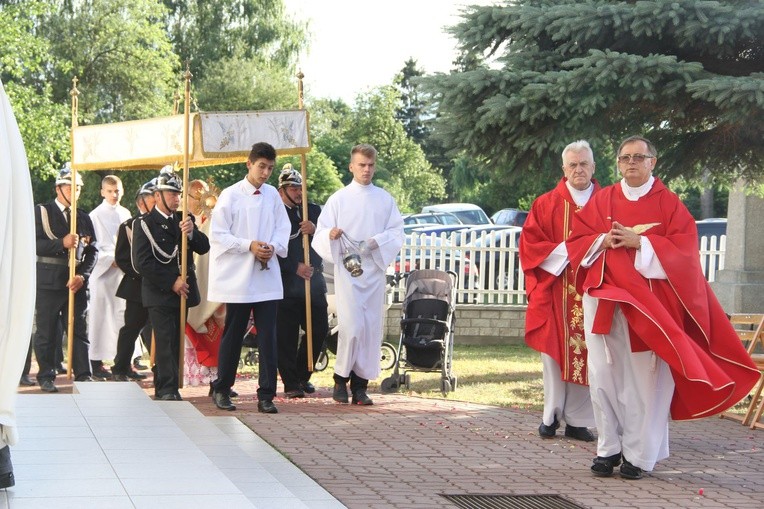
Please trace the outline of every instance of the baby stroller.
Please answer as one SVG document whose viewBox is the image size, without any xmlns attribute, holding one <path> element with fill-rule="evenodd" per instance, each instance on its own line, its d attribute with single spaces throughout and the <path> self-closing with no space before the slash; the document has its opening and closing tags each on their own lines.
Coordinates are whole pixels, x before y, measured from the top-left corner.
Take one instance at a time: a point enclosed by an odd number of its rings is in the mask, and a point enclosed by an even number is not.
<svg viewBox="0 0 764 509">
<path fill-rule="evenodd" d="M 397 359 L 392 376 L 382 380 L 381 391 L 388 392 L 398 390 L 401 385 L 410 386 L 410 378 L 409 371 L 428 372 L 441 372 L 441 391 L 444 396 L 457 388 L 457 376 L 452 372 L 453 340 L 455 319 L 456 283 L 456 272 L 424 269 L 411 271 L 406 282 L 406 292 L 402 307 L 401 334 L 396 354 Z"/>
</svg>

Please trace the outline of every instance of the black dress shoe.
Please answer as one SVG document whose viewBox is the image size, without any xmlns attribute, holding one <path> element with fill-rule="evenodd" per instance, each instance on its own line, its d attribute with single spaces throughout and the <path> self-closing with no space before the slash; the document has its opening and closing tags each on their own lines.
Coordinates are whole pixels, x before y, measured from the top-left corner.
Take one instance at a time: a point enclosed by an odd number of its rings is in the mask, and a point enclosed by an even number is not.
<svg viewBox="0 0 764 509">
<path fill-rule="evenodd" d="M 619 465 L 621 462 L 621 452 L 614 455 L 606 457 L 601 457 L 597 456 L 593 461 L 591 468 L 592 473 L 596 476 L 601 477 L 608 477 L 612 475 L 614 467 Z"/>
<path fill-rule="evenodd" d="M 93 370 L 92 377 L 97 379 L 104 380 L 110 379 L 112 375 L 111 372 L 110 372 L 101 366 L 100 368 L 97 368 Z"/>
<path fill-rule="evenodd" d="M 624 457 L 623 463 L 620 467 L 620 476 L 625 479 L 632 480 L 637 480 L 643 478 L 643 469 L 635 466 L 628 461 Z"/>
<path fill-rule="evenodd" d="M 86 375 L 82 375 L 84 376 L 77 377 L 75 380 L 75 381 L 80 382 L 94 382 L 95 380 L 92 376 Z"/>
<path fill-rule="evenodd" d="M 37 383 L 33 380 L 27 375 L 22 375 L 20 378 L 19 385 L 24 386 L 33 386 Z"/>
<path fill-rule="evenodd" d="M 130 381 L 130 380 L 127 375 L 123 374 L 118 374 L 112 373 L 111 381 L 123 382 L 127 382 Z"/>
<path fill-rule="evenodd" d="M 55 369 L 57 374 L 63 374 L 67 373 L 67 371 L 65 367 L 61 364 L 58 364 Z"/>
<path fill-rule="evenodd" d="M 348 393 L 346 384 L 335 383 L 333 391 L 333 400 L 340 403 L 348 403 L 349 401 Z"/>
<path fill-rule="evenodd" d="M 352 402 L 353 405 L 362 405 L 364 406 L 373 405 L 373 401 L 371 399 L 366 393 L 365 391 L 357 391 L 353 393 Z"/>
<path fill-rule="evenodd" d="M 149 367 L 141 363 L 141 357 L 136 357 L 133 361 L 133 367 L 137 370 L 145 370 Z"/>
<path fill-rule="evenodd" d="M 305 397 L 305 393 L 300 389 L 295 389 L 293 390 L 285 391 L 285 397 L 288 399 L 303 398 Z"/>
<path fill-rule="evenodd" d="M 5 474 L 0 474 L 0 489 L 3 489 L 15 486 L 15 480 L 13 472 L 9 472 Z"/>
<path fill-rule="evenodd" d="M 40 382 L 40 387 L 43 392 L 54 393 L 58 392 L 58 389 L 54 384 L 52 380 L 45 380 Z"/>
<path fill-rule="evenodd" d="M 559 421 L 555 418 L 552 425 L 546 425 L 542 422 L 538 429 L 539 435 L 543 438 L 552 438 L 555 436 L 556 432 L 560 425 Z"/>
<path fill-rule="evenodd" d="M 565 436 L 571 438 L 587 442 L 591 442 L 595 440 L 594 436 L 588 428 L 584 427 L 577 427 L 566 425 L 565 432 Z"/>
<path fill-rule="evenodd" d="M 257 408 L 259 413 L 275 414 L 279 412 L 276 407 L 271 400 L 263 400 L 258 402 Z"/>
<path fill-rule="evenodd" d="M 302 391 L 307 394 L 312 394 L 316 392 L 316 388 L 315 387 L 312 383 L 308 381 L 303 381 L 305 382 L 300 382 L 299 386 Z"/>
<path fill-rule="evenodd" d="M 230 396 L 221 392 L 213 392 L 212 398 L 218 409 L 231 411 L 236 410 L 236 406 L 231 402 Z"/>
<path fill-rule="evenodd" d="M 167 393 L 160 396 L 155 396 L 155 400 L 168 401 L 174 401 L 178 400 L 175 393 Z"/>
<path fill-rule="evenodd" d="M 229 394 L 230 398 L 235 398 L 239 396 L 239 395 L 236 391 L 231 388 L 229 391 Z M 210 382 L 209 387 L 208 396 L 212 397 L 213 395 L 214 390 L 213 386 L 213 382 Z"/>
<path fill-rule="evenodd" d="M 125 376 L 129 379 L 138 381 L 139 380 L 143 380 L 147 378 L 147 375 L 133 371 L 128 371 Z"/>
</svg>

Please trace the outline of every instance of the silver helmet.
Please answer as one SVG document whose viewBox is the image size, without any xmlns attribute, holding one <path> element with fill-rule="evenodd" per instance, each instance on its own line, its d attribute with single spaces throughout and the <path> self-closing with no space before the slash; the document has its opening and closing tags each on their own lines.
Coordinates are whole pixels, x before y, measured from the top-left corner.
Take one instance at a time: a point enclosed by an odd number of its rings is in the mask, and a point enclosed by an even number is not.
<svg viewBox="0 0 764 509">
<path fill-rule="evenodd" d="M 72 185 L 72 172 L 70 162 L 66 162 L 59 171 L 55 183 L 56 186 L 61 185 Z M 83 181 L 79 173 L 77 173 L 76 178 L 76 182 L 78 186 L 83 186 Z"/>
</svg>

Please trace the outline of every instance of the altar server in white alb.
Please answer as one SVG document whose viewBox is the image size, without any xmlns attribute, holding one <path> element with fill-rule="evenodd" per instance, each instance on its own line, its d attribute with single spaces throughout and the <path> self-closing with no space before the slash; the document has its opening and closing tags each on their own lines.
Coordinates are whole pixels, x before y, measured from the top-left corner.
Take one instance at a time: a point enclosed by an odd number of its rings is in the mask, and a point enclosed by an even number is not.
<svg viewBox="0 0 764 509">
<path fill-rule="evenodd" d="M 380 375 L 379 349 L 382 342 L 386 278 L 385 270 L 398 254 L 403 244 L 403 220 L 393 197 L 386 191 L 372 184 L 376 166 L 377 151 L 372 145 L 360 144 L 352 148 L 349 168 L 354 180 L 328 199 L 319 218 L 312 246 L 321 257 L 334 264 L 334 280 L 339 327 L 337 354 L 335 364 L 333 400 L 348 404 L 347 384 L 349 380 L 353 404 L 364 405 L 374 404 L 367 394 L 368 381 Z M 360 256 L 362 273 L 351 273 L 342 262 L 346 257 L 354 254 Z"/>
<path fill-rule="evenodd" d="M 278 256 L 286 257 L 291 229 L 291 224 L 280 196 L 276 188 L 266 183 L 274 168 L 276 153 L 274 147 L 267 143 L 255 143 L 246 162 L 247 173 L 244 179 L 223 190 L 218 198 L 211 221 L 211 247 L 209 263 L 208 300 L 226 304 L 226 319 L 218 357 L 218 377 L 212 384 L 212 397 L 217 407 L 226 410 L 236 410 L 230 398 L 240 358 L 243 338 L 252 313 L 257 330 L 259 378 L 257 392 L 259 413 L 278 413 L 273 401 L 276 391 L 277 371 L 276 318 L 279 301 L 284 297 Z"/>
<path fill-rule="evenodd" d="M 117 265 L 115 259 L 116 238 L 120 224 L 131 217 L 130 211 L 119 204 L 124 193 L 122 181 L 116 175 L 108 175 L 102 179 L 101 188 L 102 203 L 89 214 L 96 233 L 99 256 L 90 278 L 88 337 L 90 343 L 89 354 L 94 378 L 104 379 L 111 378 L 111 373 L 103 366 L 103 359 L 114 359 L 116 352 L 116 346 L 120 328 L 124 325 L 125 300 L 116 297 L 116 291 L 124 274 Z"/>
</svg>

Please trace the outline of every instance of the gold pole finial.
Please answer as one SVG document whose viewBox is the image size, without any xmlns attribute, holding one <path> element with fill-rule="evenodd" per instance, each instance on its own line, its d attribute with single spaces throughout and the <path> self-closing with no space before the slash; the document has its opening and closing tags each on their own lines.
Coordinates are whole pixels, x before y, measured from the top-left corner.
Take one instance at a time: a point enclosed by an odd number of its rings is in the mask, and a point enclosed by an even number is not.
<svg viewBox="0 0 764 509">
<path fill-rule="evenodd" d="M 176 89 L 173 95 L 173 115 L 177 115 L 179 111 L 179 105 L 181 97 L 178 89 Z"/>
<path fill-rule="evenodd" d="M 78 113 L 78 97 L 80 93 L 77 87 L 78 79 L 75 75 L 72 80 L 72 89 L 70 90 L 70 94 L 72 101 L 72 126 L 75 127 L 78 125 L 78 119 L 77 121 Z"/>
<path fill-rule="evenodd" d="M 300 69 L 296 76 L 298 79 L 298 108 L 303 110 L 304 100 L 304 88 L 303 83 L 304 75 Z"/>
</svg>

